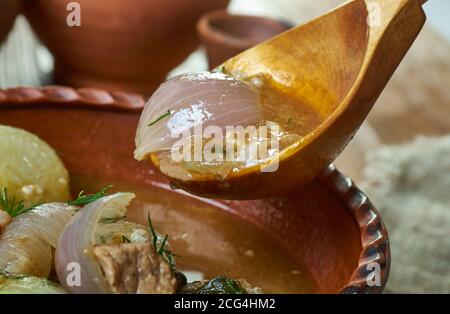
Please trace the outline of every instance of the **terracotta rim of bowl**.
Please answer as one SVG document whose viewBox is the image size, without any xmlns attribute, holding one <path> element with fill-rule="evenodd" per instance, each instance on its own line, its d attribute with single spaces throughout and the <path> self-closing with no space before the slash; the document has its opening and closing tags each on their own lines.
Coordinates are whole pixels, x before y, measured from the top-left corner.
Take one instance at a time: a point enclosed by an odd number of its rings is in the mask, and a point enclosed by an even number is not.
<svg viewBox="0 0 450 314">
<path fill-rule="evenodd" d="M 45 103 L 51 105 L 58 105 L 63 104 L 69 106 L 91 107 L 129 111 L 134 111 L 138 112 L 142 110 L 145 104 L 145 100 L 141 94 L 135 94 L 117 91 L 110 92 L 99 88 L 83 88 L 75 89 L 70 87 L 60 86 L 47 86 L 42 88 L 24 87 L 20 87 L 0 90 L 0 106 L 5 105 L 33 105 Z"/>
<path fill-rule="evenodd" d="M 317 178 L 326 185 L 333 194 L 337 195 L 350 211 L 360 229 L 361 237 L 361 252 L 357 266 L 347 284 L 342 288 L 341 293 L 382 293 L 389 275 L 391 258 L 390 247 L 387 231 L 380 215 L 369 199 L 354 183 L 351 179 L 338 171 L 334 165 L 330 165 L 326 171 Z M 49 86 L 44 88 L 22 87 L 0 90 L 0 107 L 15 106 L 60 105 L 84 107 L 92 107 L 97 109 L 114 110 L 120 110 L 130 112 L 140 112 L 146 103 L 142 95 L 122 92 L 109 92 L 96 88 L 85 88 L 77 89 L 61 86 Z M 368 278 L 378 267 L 380 271 L 380 286 L 368 284 Z"/>
<path fill-rule="evenodd" d="M 360 230 L 361 236 L 361 251 L 357 268 L 354 270 L 350 279 L 346 286 L 341 291 L 341 293 L 381 293 L 386 285 L 390 270 L 391 258 L 390 245 L 387 230 L 379 212 L 371 202 L 366 194 L 360 190 L 357 186 L 350 178 L 338 171 L 334 165 L 330 165 L 324 173 L 318 177 L 333 193 L 337 195 L 350 211 L 354 218 Z M 376 269 L 379 268 L 381 286 L 373 285 L 369 285 L 368 280 Z"/>
</svg>

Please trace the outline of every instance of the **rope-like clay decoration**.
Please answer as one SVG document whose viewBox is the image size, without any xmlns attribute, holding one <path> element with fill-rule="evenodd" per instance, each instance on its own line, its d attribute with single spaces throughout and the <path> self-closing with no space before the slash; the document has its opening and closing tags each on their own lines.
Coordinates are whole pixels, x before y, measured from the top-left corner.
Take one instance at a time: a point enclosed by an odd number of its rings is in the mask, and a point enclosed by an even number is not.
<svg viewBox="0 0 450 314">
<path fill-rule="evenodd" d="M 68 87 L 58 86 L 50 86 L 42 88 L 23 87 L 0 90 L 0 107 L 14 105 L 30 105 L 43 104 L 47 105 L 64 103 L 62 104 L 77 106 L 85 106 L 102 107 L 114 109 L 120 109 L 128 111 L 139 111 L 143 109 L 145 102 L 142 95 L 122 92 L 109 92 L 101 89 L 93 88 L 84 88 L 76 89 Z"/>
<path fill-rule="evenodd" d="M 329 188 L 340 197 L 341 201 L 347 205 L 360 228 L 362 249 L 357 268 L 354 271 L 348 284 L 342 289 L 341 293 L 381 293 L 383 290 L 389 276 L 391 256 L 387 231 L 379 213 L 374 207 L 366 195 L 356 186 L 352 180 L 338 171 L 334 165 L 330 165 L 326 171 L 318 178 Z M 371 276 L 379 265 L 381 286 L 373 285 Z"/>
</svg>

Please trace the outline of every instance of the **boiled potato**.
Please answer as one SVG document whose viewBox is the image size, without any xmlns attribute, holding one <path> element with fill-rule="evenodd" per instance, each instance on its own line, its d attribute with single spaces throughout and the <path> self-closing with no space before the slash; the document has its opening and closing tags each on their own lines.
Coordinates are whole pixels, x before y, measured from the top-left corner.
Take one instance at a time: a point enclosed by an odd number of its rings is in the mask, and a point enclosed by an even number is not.
<svg viewBox="0 0 450 314">
<path fill-rule="evenodd" d="M 47 144 L 35 135 L 21 129 L 0 125 L 0 189 L 6 188 L 9 198 L 18 201 L 23 200 L 26 207 L 40 203 L 58 201 L 66 201 L 70 198 L 69 189 L 69 181 L 68 172 L 63 164 L 53 149 Z"/>
</svg>

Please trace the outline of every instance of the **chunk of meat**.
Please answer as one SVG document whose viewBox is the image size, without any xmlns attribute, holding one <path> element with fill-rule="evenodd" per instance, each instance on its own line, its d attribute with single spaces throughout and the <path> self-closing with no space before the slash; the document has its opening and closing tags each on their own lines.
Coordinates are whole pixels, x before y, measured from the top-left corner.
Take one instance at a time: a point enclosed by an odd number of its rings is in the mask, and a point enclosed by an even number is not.
<svg viewBox="0 0 450 314">
<path fill-rule="evenodd" d="M 0 210 L 0 235 L 6 227 L 8 225 L 11 223 L 12 219 L 11 217 L 6 211 Z"/>
<path fill-rule="evenodd" d="M 103 272 L 106 281 L 113 293 L 126 294 L 171 294 L 176 293 L 178 286 L 178 282 L 176 277 L 169 264 L 148 244 L 120 243 L 122 244 L 102 244 L 94 247 L 94 254 Z"/>
</svg>

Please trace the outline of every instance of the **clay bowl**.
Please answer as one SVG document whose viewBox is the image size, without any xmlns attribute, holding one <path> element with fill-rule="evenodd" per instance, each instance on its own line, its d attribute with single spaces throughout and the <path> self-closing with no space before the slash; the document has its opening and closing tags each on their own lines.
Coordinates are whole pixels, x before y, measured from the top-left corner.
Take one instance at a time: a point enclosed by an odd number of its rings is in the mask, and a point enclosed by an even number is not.
<svg viewBox="0 0 450 314">
<path fill-rule="evenodd" d="M 11 29 L 16 18 L 20 11 L 21 6 L 22 2 L 18 0 L 2 0 L 0 3 L 0 44 L 5 40 L 8 34 Z"/>
<path fill-rule="evenodd" d="M 218 10 L 204 15 L 199 21 L 197 27 L 198 32 L 207 52 L 210 69 L 213 69 L 232 57 L 256 45 L 281 33 L 291 28 L 287 23 L 263 17 L 243 15 L 231 15 L 225 10 Z"/>
<path fill-rule="evenodd" d="M 66 8 L 70 0 L 34 0 L 25 2 L 25 13 L 34 30 L 53 55 L 55 59 L 54 81 L 58 83 L 77 87 L 92 86 L 115 90 L 122 90 L 150 94 L 165 78 L 167 73 L 185 59 L 199 44 L 196 32 L 196 22 L 205 12 L 226 7 L 230 0 L 185 0 L 181 1 L 149 0 L 79 0 L 81 11 L 81 27 L 68 27 L 66 20 L 69 13 Z"/>
<path fill-rule="evenodd" d="M 38 135 L 54 147 L 59 153 L 72 175 L 85 175 L 168 190 L 190 203 L 207 204 L 220 210 L 224 210 L 264 229 L 301 262 L 315 280 L 321 293 L 381 293 L 388 278 L 391 257 L 387 232 L 379 214 L 365 195 L 345 176 L 331 166 L 315 180 L 288 193 L 276 198 L 247 201 L 218 201 L 199 198 L 180 191 L 171 191 L 167 181 L 148 163 L 139 163 L 133 159 L 134 137 L 139 117 L 144 101 L 139 96 L 122 93 L 110 93 L 97 89 L 74 89 L 63 87 L 48 87 L 43 89 L 21 88 L 0 91 L 0 123 L 26 129 Z M 368 286 L 366 278 L 372 271 L 372 263 L 378 263 L 381 270 L 380 274 L 381 286 Z M 74 192 L 79 190 L 74 186 Z"/>
</svg>

